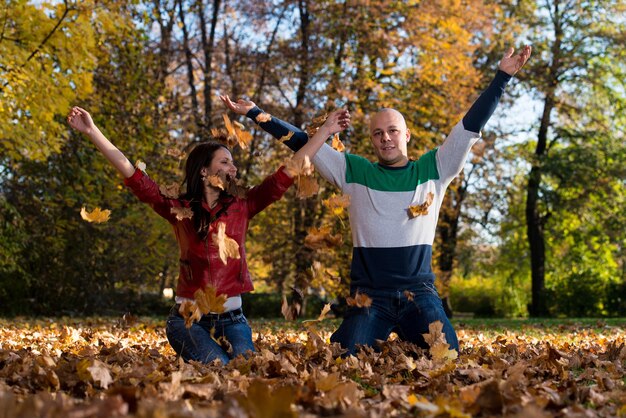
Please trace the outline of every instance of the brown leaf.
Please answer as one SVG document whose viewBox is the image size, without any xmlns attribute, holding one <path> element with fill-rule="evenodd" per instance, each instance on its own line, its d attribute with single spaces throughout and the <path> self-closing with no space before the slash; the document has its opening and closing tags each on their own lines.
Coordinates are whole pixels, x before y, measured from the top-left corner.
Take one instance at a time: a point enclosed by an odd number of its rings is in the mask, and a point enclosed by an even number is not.
<svg viewBox="0 0 626 418">
<path fill-rule="evenodd" d="M 185 153 L 182 151 L 178 149 L 174 148 L 169 148 L 166 150 L 166 154 L 173 157 L 180 159 L 181 159 L 184 157 Z"/>
<path fill-rule="evenodd" d="M 408 210 L 409 218 L 413 219 L 414 218 L 428 214 L 428 208 L 432 203 L 435 195 L 431 192 L 429 192 L 426 199 L 423 203 L 409 206 Z"/>
<path fill-rule="evenodd" d="M 179 307 L 179 311 L 180 315 L 184 318 L 185 322 L 185 327 L 190 328 L 195 321 L 200 321 L 202 314 L 197 304 L 193 301 L 186 300 L 181 303 Z"/>
<path fill-rule="evenodd" d="M 296 181 L 297 189 L 296 196 L 301 199 L 308 198 L 313 196 L 317 194 L 319 190 L 319 185 L 315 177 L 311 176 L 299 176 Z"/>
<path fill-rule="evenodd" d="M 366 307 L 364 308 L 369 308 L 372 304 L 372 300 L 367 294 L 357 291 L 353 297 L 347 297 L 346 302 L 348 306 L 355 306 L 361 308 Z"/>
<path fill-rule="evenodd" d="M 342 242 L 343 238 L 341 234 L 332 235 L 329 227 L 325 227 L 318 228 L 313 228 L 309 229 L 304 241 L 304 245 L 309 248 L 315 250 L 325 248 L 330 248 L 339 246 Z"/>
<path fill-rule="evenodd" d="M 219 256 L 223 263 L 227 265 L 227 258 L 240 259 L 239 246 L 235 240 L 231 238 L 226 235 L 226 225 L 223 221 L 218 224 L 218 232 L 212 235 L 212 240 L 215 245 L 218 246 Z"/>
<path fill-rule="evenodd" d="M 285 319 L 290 320 L 294 320 L 299 317 L 303 301 L 303 296 L 302 291 L 295 287 L 292 287 L 291 298 L 291 304 L 289 304 L 285 295 L 283 297 L 281 311 Z"/>
<path fill-rule="evenodd" d="M 289 140 L 294 134 L 294 132 L 293 131 L 289 131 L 288 134 L 287 134 L 283 136 L 279 139 L 280 141 L 285 142 Z"/>
<path fill-rule="evenodd" d="M 341 216 L 346 208 L 350 206 L 350 195 L 345 195 L 337 196 L 333 194 L 329 199 L 323 200 L 323 205 L 329 209 L 337 216 Z"/>
<path fill-rule="evenodd" d="M 413 301 L 414 299 L 415 294 L 412 292 L 408 290 L 405 290 L 403 293 L 403 294 L 407 299 L 409 301 Z"/>
<path fill-rule="evenodd" d="M 217 295 L 217 289 L 211 285 L 207 285 L 204 289 L 199 289 L 194 292 L 194 298 L 200 311 L 202 314 L 217 313 L 222 313 L 225 311 L 224 304 L 227 299 L 227 295 L 223 294 Z"/>
<path fill-rule="evenodd" d="M 171 183 L 171 184 L 164 186 L 163 185 L 159 187 L 160 194 L 167 198 L 176 199 L 180 196 L 180 185 L 177 183 Z"/>
<path fill-rule="evenodd" d="M 279 417 L 284 418 L 289 418 L 297 416 L 295 409 L 292 406 L 296 399 L 296 391 L 294 387 L 288 386 L 272 387 L 268 382 L 257 379 L 251 382 L 247 389 L 247 393 L 235 395 L 238 403 L 247 413 L 250 417 L 261 418 Z"/>
<path fill-rule="evenodd" d="M 191 219 L 193 216 L 193 212 L 191 208 L 185 207 L 170 207 L 170 212 L 175 215 L 175 216 L 178 221 L 182 221 L 184 219 Z"/>
<path fill-rule="evenodd" d="M 304 159 L 300 159 L 288 158 L 283 164 L 288 174 L 292 177 L 304 176 L 308 176 L 312 175 L 314 171 L 314 167 L 311 162 L 307 155 Z"/>
</svg>

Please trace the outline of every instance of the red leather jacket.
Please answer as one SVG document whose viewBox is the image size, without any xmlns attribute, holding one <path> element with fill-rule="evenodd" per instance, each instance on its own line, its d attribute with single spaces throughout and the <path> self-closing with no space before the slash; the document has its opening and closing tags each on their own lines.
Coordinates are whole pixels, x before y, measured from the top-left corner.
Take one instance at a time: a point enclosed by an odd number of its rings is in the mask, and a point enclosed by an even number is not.
<svg viewBox="0 0 626 418">
<path fill-rule="evenodd" d="M 212 210 L 205 202 L 202 207 L 214 217 L 227 203 L 231 203 L 211 225 L 206 240 L 200 240 L 195 230 L 192 219 L 186 218 L 180 221 L 171 212 L 171 207 L 189 207 L 189 202 L 165 197 L 160 193 L 158 185 L 139 169 L 129 178 L 125 179 L 125 183 L 141 201 L 150 204 L 155 211 L 172 224 L 180 250 L 180 270 L 176 292 L 177 296 L 193 299 L 196 290 L 210 284 L 217 288 L 217 294 L 224 294 L 229 297 L 254 290 L 247 266 L 245 250 L 245 239 L 250 219 L 273 202 L 281 198 L 294 180 L 286 175 L 282 167 L 277 172 L 267 177 L 261 184 L 250 189 L 245 199 L 233 197 L 221 198 Z M 226 223 L 226 235 L 238 242 L 240 259 L 228 258 L 225 265 L 219 257 L 218 247 L 213 243 L 212 237 L 221 222 Z"/>
</svg>

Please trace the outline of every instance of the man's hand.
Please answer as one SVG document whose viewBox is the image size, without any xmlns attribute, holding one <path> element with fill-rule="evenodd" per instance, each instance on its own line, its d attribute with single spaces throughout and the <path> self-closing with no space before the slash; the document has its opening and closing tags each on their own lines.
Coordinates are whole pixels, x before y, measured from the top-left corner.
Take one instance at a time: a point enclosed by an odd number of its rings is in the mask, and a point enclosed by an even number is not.
<svg viewBox="0 0 626 418">
<path fill-rule="evenodd" d="M 238 99 L 236 103 L 231 101 L 228 95 L 220 95 L 219 97 L 222 101 L 229 109 L 238 114 L 242 115 L 246 115 L 250 110 L 256 106 L 254 102 L 242 99 Z"/>
<path fill-rule="evenodd" d="M 499 69 L 503 71 L 512 76 L 516 74 L 524 65 L 530 57 L 532 48 L 527 45 L 516 55 L 513 56 L 514 48 L 512 47 L 508 50 L 502 59 L 499 64 Z"/>
<path fill-rule="evenodd" d="M 94 131 L 95 125 L 89 113 L 85 110 L 79 107 L 73 107 L 67 117 L 68 124 L 74 129 L 82 133 L 89 135 Z"/>
<path fill-rule="evenodd" d="M 329 136 L 342 131 L 349 127 L 350 123 L 350 112 L 346 109 L 340 109 L 334 111 L 329 115 L 324 123 L 319 129 L 326 131 Z"/>
</svg>

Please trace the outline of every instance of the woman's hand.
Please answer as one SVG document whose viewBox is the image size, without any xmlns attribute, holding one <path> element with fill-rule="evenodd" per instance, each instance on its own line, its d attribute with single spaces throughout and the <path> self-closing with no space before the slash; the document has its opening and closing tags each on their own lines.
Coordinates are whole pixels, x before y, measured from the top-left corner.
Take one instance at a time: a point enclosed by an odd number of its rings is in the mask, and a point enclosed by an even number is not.
<svg viewBox="0 0 626 418">
<path fill-rule="evenodd" d="M 236 103 L 231 101 L 228 95 L 220 95 L 219 97 L 226 106 L 231 110 L 236 113 L 244 116 L 252 109 L 257 105 L 253 102 L 248 100 L 238 99 Z"/>
<path fill-rule="evenodd" d="M 74 129 L 82 133 L 89 135 L 95 130 L 95 125 L 89 113 L 85 110 L 79 107 L 73 107 L 67 117 L 67 121 L 70 126 Z"/>
<path fill-rule="evenodd" d="M 503 71 L 512 76 L 514 75 L 523 67 L 530 57 L 532 49 L 531 46 L 526 45 L 517 55 L 513 56 L 514 51 L 513 47 L 509 48 L 499 64 L 499 69 Z"/>
</svg>

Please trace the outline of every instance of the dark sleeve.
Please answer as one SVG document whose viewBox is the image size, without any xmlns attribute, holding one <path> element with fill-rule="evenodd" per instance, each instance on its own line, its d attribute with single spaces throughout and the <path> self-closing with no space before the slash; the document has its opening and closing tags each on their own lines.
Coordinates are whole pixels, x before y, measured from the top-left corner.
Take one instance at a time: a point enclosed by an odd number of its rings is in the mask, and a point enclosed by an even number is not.
<svg viewBox="0 0 626 418">
<path fill-rule="evenodd" d="M 507 84 L 512 76 L 499 69 L 496 75 L 488 87 L 473 104 L 462 120 L 465 129 L 472 132 L 479 133 L 492 115 L 496 108 Z"/>
<path fill-rule="evenodd" d="M 307 143 L 308 139 L 308 134 L 301 129 L 296 127 L 273 116 L 271 118 L 268 122 L 257 122 L 256 117 L 264 112 L 257 106 L 256 106 L 245 115 L 254 121 L 264 130 L 277 139 L 281 139 L 289 134 L 289 132 L 294 132 L 290 139 L 284 142 L 287 146 L 295 152 Z"/>
</svg>

